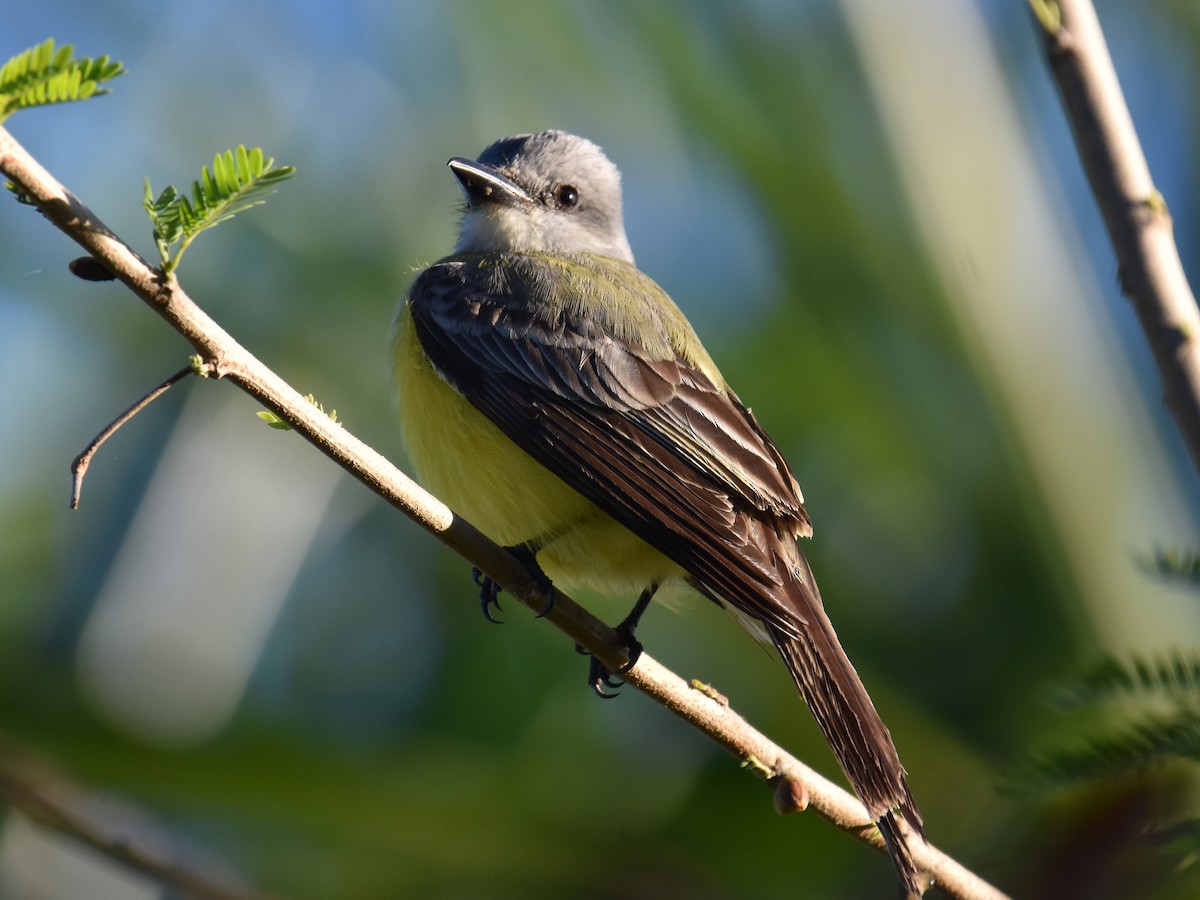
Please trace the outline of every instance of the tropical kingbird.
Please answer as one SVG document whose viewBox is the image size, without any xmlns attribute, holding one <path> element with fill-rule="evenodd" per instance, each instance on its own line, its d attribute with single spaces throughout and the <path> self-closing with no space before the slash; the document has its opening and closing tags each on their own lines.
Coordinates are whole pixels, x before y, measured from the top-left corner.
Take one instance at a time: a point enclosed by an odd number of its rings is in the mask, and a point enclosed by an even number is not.
<svg viewBox="0 0 1200 900">
<path fill-rule="evenodd" d="M 623 225 L 619 171 L 595 144 L 558 130 L 501 139 L 475 159 L 448 161 L 467 198 L 455 253 L 419 274 L 398 313 L 393 353 L 402 424 L 409 456 L 423 484 L 496 541 L 534 557 L 547 577 L 564 586 L 588 586 L 610 595 L 640 596 L 627 637 L 650 596 L 666 582 L 682 580 L 727 609 L 758 640 L 775 648 L 884 839 L 907 893 L 920 894 L 902 818 L 918 836 L 924 829 L 892 739 L 835 634 L 798 541 L 812 531 L 797 482 L 778 448 L 723 378 L 681 311 L 658 285 L 636 268 Z"/>
</svg>

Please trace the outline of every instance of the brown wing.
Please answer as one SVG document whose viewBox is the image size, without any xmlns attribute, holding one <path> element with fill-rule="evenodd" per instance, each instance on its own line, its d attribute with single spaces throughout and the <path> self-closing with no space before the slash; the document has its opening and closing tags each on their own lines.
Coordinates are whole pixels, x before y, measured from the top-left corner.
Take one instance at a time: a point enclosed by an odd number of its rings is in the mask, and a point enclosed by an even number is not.
<svg viewBox="0 0 1200 900">
<path fill-rule="evenodd" d="M 588 314 L 585 296 L 548 296 L 535 258 L 521 257 L 522 264 L 507 267 L 503 294 L 496 291 L 493 269 L 465 260 L 444 262 L 424 272 L 412 289 L 412 312 L 418 337 L 439 372 L 522 449 L 617 520 L 686 569 L 712 591 L 756 618 L 790 634 L 797 633 L 797 610 L 767 599 L 780 596 L 781 566 L 762 539 L 762 528 L 793 537 L 811 532 L 796 483 L 780 453 L 737 397 L 696 369 L 674 359 L 652 358 L 643 347 L 615 339 L 600 323 L 608 317 Z M 551 290 L 571 291 L 569 280 Z M 535 291 L 541 292 L 538 304 L 528 302 Z M 574 313 L 569 319 L 558 312 L 569 307 Z"/>
</svg>

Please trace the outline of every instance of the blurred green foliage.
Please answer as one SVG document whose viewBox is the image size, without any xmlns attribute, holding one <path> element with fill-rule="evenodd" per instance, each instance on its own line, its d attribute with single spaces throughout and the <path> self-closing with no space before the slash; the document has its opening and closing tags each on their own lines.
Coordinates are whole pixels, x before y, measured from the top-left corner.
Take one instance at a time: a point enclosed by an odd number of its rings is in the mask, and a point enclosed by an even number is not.
<svg viewBox="0 0 1200 900">
<path fill-rule="evenodd" d="M 217 230 L 178 273 L 188 292 L 243 343 L 302 391 L 312 391 L 379 450 L 399 456 L 385 348 L 392 310 L 413 272 L 451 249 L 458 196 L 443 163 L 515 132 L 558 126 L 596 139 L 625 173 L 627 226 L 638 262 L 680 302 L 733 385 L 791 458 L 817 527 L 809 554 L 841 636 L 895 736 L 934 843 L 1022 897 L 1194 896 L 1195 884 L 1138 841 L 1136 823 L 1175 811 L 1193 785 L 1175 773 L 1018 798 L 997 790 L 1018 763 L 1078 730 L 1043 702 L 1047 689 L 1099 654 L 1096 605 L 1065 559 L 1065 535 L 1000 383 L 957 328 L 850 33 L 836 3 L 298 3 L 285 16 L 266 3 L 158 7 L 135 0 L 105 6 L 53 0 L 14 12 L 0 56 L 55 35 L 129 64 L 116 94 L 72 109 L 23 112 L 7 125 L 46 166 L 146 256 L 154 250 L 138 186 L 186 178 L 223 146 L 265 146 L 301 172 L 261 210 Z M 261 889 L 289 897 L 863 897 L 890 890 L 889 864 L 811 816 L 775 817 L 768 792 L 717 750 L 631 690 L 612 704 L 591 700 L 583 663 L 561 637 L 514 607 L 499 629 L 482 620 L 466 566 L 344 476 L 319 493 L 325 463 L 289 434 L 269 430 L 221 383 L 184 383 L 123 429 L 95 460 L 81 510 L 67 510 L 67 464 L 104 422 L 185 360 L 191 349 L 117 286 L 85 284 L 66 273 L 72 248 L 26 208 L 0 207 L 0 370 L 10 400 L 0 479 L 0 733 L 87 784 L 138 803 L 182 858 L 230 869 Z M 205 422 L 229 406 L 236 425 L 197 443 L 205 467 L 157 523 L 158 565 L 189 557 L 199 568 L 197 595 L 237 567 L 193 531 L 205 496 L 221 498 L 216 530 L 252 555 L 293 517 L 317 523 L 294 559 L 257 552 L 287 599 L 268 619 L 231 717 L 205 736 L 169 740 L 124 715 L 98 685 L 109 675 L 146 688 L 169 681 L 204 631 L 181 605 L 174 632 L 131 633 L 128 654 L 90 658 L 84 650 L 155 489 L 154 476 L 186 422 Z M 831 777 L 837 769 L 784 673 L 715 609 L 651 612 L 640 635 L 651 652 L 684 675 L 710 681 L 751 721 Z M 1022 4 L 979 4 L 1040 161 L 1085 222 L 1093 215 Z M 1163 0 L 1115 53 L 1159 60 L 1151 75 L 1192 97 L 1200 31 L 1192 8 Z M 1194 141 L 1194 104 L 1178 103 L 1186 127 L 1149 128 L 1151 162 L 1164 176 L 1185 256 L 1194 260 L 1195 171 L 1172 166 L 1171 141 Z M 1121 334 L 1143 394 L 1155 391 L 1094 225 L 1081 228 L 1106 292 L 1096 300 Z M 1171 451 L 1179 490 L 1194 517 L 1195 487 L 1167 421 L 1150 420 Z M 295 452 L 282 487 L 264 484 L 246 460 Z M 1144 547 L 1104 545 L 1110 558 L 1193 539 L 1149 524 Z M 1150 582 L 1129 604 L 1151 623 L 1168 602 Z M 253 610 L 259 598 L 222 589 L 209 599 Z M 1195 645 L 1196 634 L 1162 627 L 1164 644 Z M 1141 126 L 1145 80 L 1126 85 Z M 238 619 L 225 638 L 230 647 L 255 623 Z M 162 669 L 133 667 L 157 645 Z M 614 622 L 627 603 L 596 604 Z M 277 506 L 285 490 L 300 512 Z"/>
</svg>

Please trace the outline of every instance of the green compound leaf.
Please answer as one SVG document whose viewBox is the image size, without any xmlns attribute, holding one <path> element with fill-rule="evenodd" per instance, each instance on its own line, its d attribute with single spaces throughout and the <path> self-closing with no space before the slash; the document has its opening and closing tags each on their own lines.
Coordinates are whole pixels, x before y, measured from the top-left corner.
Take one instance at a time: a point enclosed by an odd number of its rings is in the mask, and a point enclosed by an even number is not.
<svg viewBox="0 0 1200 900">
<path fill-rule="evenodd" d="M 1072 710 L 1116 701 L 1124 698 L 1157 699 L 1168 702 L 1189 703 L 1200 709 L 1200 652 L 1178 650 L 1154 657 L 1134 656 L 1127 659 L 1108 657 L 1102 659 L 1080 677 L 1062 685 L 1053 692 L 1051 699 L 1058 708 Z"/>
<path fill-rule="evenodd" d="M 1017 793 L 1062 788 L 1088 779 L 1111 778 L 1171 760 L 1185 760 L 1193 763 L 1200 762 L 1200 715 L 1190 710 L 1183 710 L 1169 716 L 1147 717 L 1115 727 L 1104 734 L 1085 739 L 1074 746 L 1038 754 L 1017 777 L 1010 787 Z"/>
<path fill-rule="evenodd" d="M 228 150 L 215 156 L 211 166 L 204 166 L 199 180 L 192 183 L 190 196 L 169 185 L 155 198 L 149 179 L 145 181 L 144 206 L 151 220 L 156 244 L 162 261 L 164 274 L 169 274 L 176 269 L 185 250 L 199 234 L 242 211 L 263 203 L 266 195 L 273 192 L 277 184 L 294 175 L 295 169 L 289 166 L 275 167 L 273 158 L 266 157 L 261 148 L 247 149 L 240 144 L 235 150 Z M 173 244 L 179 244 L 172 253 Z"/>
<path fill-rule="evenodd" d="M 0 69 L 0 123 L 18 110 L 44 105 L 83 100 L 109 92 L 99 86 L 125 73 L 123 63 L 109 59 L 107 55 L 96 58 L 74 58 L 74 49 L 70 44 L 56 48 L 54 39 L 50 38 L 38 46 L 30 48 L 8 60 Z"/>
<path fill-rule="evenodd" d="M 1200 548 L 1158 548 L 1151 555 L 1140 557 L 1138 561 L 1142 570 L 1166 580 L 1174 580 L 1193 587 L 1200 587 Z"/>
</svg>

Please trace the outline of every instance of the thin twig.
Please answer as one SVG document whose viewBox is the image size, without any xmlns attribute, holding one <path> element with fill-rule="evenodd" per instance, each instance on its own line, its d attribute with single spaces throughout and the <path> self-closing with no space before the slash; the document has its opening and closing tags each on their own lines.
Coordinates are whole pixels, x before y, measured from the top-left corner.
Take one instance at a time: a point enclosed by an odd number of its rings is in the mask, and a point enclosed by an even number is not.
<svg viewBox="0 0 1200 900">
<path fill-rule="evenodd" d="M 147 842 L 103 824 L 85 812 L 91 800 L 83 791 L 56 774 L 46 773 L 44 765 L 18 761 L 18 754 L 5 747 L 0 747 L 0 798 L 32 820 L 84 844 L 126 867 L 196 900 L 267 900 L 264 895 L 225 884 L 182 865 L 149 846 Z"/>
<path fill-rule="evenodd" d="M 0 170 L 26 192 L 53 223 L 103 264 L 195 347 L 212 376 L 226 378 L 293 426 L 294 430 L 382 498 L 399 509 L 514 596 L 615 672 L 628 663 L 626 644 L 615 631 L 557 589 L 552 607 L 546 612 L 548 598 L 523 564 L 417 485 L 388 460 L 335 423 L 248 352 L 189 298 L 173 277 L 166 280 L 98 221 L 97 217 L 42 168 L 4 128 L 0 127 Z M 644 652 L 624 679 L 743 760 L 773 774 L 797 781 L 794 792 L 808 798 L 808 808 L 862 841 L 882 850 L 882 841 L 863 805 L 851 794 L 809 769 L 703 690 L 695 690 Z M 1004 895 L 951 858 L 918 840 L 913 843 L 913 857 L 949 897 L 965 900 L 1002 900 Z"/>
<path fill-rule="evenodd" d="M 132 418 L 172 386 L 186 376 L 194 373 L 194 369 L 189 365 L 171 376 L 131 406 L 104 428 L 72 462 L 71 469 L 73 478 L 70 505 L 72 509 L 77 508 L 84 479 L 92 458 L 107 439 Z"/>
<path fill-rule="evenodd" d="M 1154 185 L 1091 0 L 1029 0 L 1042 34 L 1050 68 L 1061 95 L 1087 176 L 1103 216 L 1117 259 L 1120 284 L 1135 308 L 1160 373 L 1165 402 L 1176 421 L 1195 465 L 1200 472 L 1200 315 L 1181 263 L 1166 202 Z"/>
</svg>

